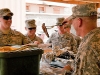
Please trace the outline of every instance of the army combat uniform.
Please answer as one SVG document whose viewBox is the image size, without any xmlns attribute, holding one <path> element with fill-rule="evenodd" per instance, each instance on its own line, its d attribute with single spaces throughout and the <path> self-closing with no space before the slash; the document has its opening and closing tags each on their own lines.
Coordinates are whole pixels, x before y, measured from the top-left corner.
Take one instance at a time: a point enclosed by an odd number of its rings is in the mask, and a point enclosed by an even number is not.
<svg viewBox="0 0 100 75">
<path fill-rule="evenodd" d="M 33 37 L 32 39 L 27 36 L 27 34 L 25 35 L 31 43 L 34 43 L 34 41 L 40 41 L 38 42 L 43 43 L 43 40 L 39 37 L 35 35 L 34 39 Z"/>
<path fill-rule="evenodd" d="M 81 40 L 81 38 L 80 37 L 75 35 L 71 33 L 71 34 L 74 38 L 75 39 L 77 44 L 77 49 L 79 47 Z"/>
<path fill-rule="evenodd" d="M 29 42 L 27 38 L 21 33 L 15 30 L 9 30 L 11 31 L 7 34 L 5 34 L 0 31 L 0 46 L 11 45 L 22 45 L 30 43 Z"/>
<path fill-rule="evenodd" d="M 72 75 L 100 75 L 100 28 L 96 28 L 98 29 L 95 29 L 88 33 L 82 40 L 82 42 L 81 42 L 79 47 L 77 56 L 75 62 L 77 70 L 76 68 L 75 73 L 75 74 Z"/>
<path fill-rule="evenodd" d="M 52 43 L 52 48 L 57 46 L 61 49 L 67 47 L 69 47 L 71 51 L 77 52 L 75 51 L 77 51 L 76 47 L 76 43 L 73 37 L 74 36 L 72 36 L 68 33 L 61 35 L 57 32 L 56 32 L 52 34 L 48 40 L 47 43 Z"/>
<path fill-rule="evenodd" d="M 74 71 L 73 75 L 100 75 L 100 28 L 97 28 L 96 26 L 96 22 L 95 22 L 97 18 L 94 18 L 94 24 L 89 26 L 93 26 L 89 28 L 95 27 L 96 28 L 92 29 L 86 33 L 82 39 L 78 49 L 78 51 L 76 55 L 74 66 L 76 67 L 74 67 Z M 75 6 L 72 8 L 72 12 L 73 12 L 72 16 L 68 17 L 71 19 L 72 18 L 74 19 L 76 17 L 87 17 L 87 21 L 89 17 L 89 21 L 92 16 L 94 17 L 98 17 L 97 16 L 96 4 L 94 3 L 90 3 L 88 4 L 83 4 Z M 84 22 L 84 21 L 85 20 L 81 21 Z M 88 21 L 87 23 L 89 24 Z"/>
<path fill-rule="evenodd" d="M 0 9 L 0 18 L 2 18 L 4 19 L 2 20 L 6 20 L 6 21 L 2 21 L 0 20 L 2 22 L 3 22 L 3 24 L 2 23 L 0 25 L 0 46 L 13 45 L 23 45 L 29 43 L 28 39 L 21 33 L 17 31 L 13 30 L 10 28 L 7 29 L 10 31 L 5 34 L 1 31 L 6 31 L 6 29 L 2 29 L 2 27 L 3 25 L 6 26 L 4 25 L 5 23 L 5 22 L 9 20 L 12 20 L 13 13 L 9 10 L 11 9 L 5 8 L 2 9 Z M 6 18 L 3 18 L 5 15 Z M 7 15 L 11 15 L 9 16 L 7 17 Z"/>
<path fill-rule="evenodd" d="M 31 20 L 27 20 L 25 21 L 26 25 L 25 27 L 29 30 L 29 28 L 36 28 L 35 29 L 35 33 L 36 31 L 36 29 L 37 27 L 35 19 L 29 19 Z M 37 34 L 33 33 L 34 38 L 33 36 L 31 39 L 28 35 L 28 33 L 25 35 L 31 43 L 35 43 L 33 42 L 38 41 L 39 43 L 43 43 L 43 40 L 39 37 L 35 35 Z M 33 30 L 34 29 L 32 29 L 32 30 Z"/>
</svg>

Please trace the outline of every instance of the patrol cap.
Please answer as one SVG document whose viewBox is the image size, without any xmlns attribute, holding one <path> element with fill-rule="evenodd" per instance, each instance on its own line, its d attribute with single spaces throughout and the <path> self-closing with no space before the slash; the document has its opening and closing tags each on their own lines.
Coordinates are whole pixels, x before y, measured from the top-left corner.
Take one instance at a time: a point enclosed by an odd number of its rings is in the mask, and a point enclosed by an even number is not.
<svg viewBox="0 0 100 75">
<path fill-rule="evenodd" d="M 94 3 L 90 3 L 88 4 L 81 4 L 73 7 L 72 10 L 72 15 L 68 18 L 69 20 L 74 18 L 77 17 L 87 17 L 95 15 L 97 15 L 97 13 L 96 4 Z"/>
<path fill-rule="evenodd" d="M 34 19 L 30 19 L 32 20 L 27 20 L 25 21 L 27 29 L 28 28 L 32 28 L 36 27 L 35 21 L 36 22 Z"/>
<path fill-rule="evenodd" d="M 62 24 L 65 18 L 61 17 L 63 18 L 57 18 L 56 21 L 57 21 L 55 26 L 57 26 L 64 25 Z"/>
<path fill-rule="evenodd" d="M 6 16 L 7 14 L 11 14 L 12 17 L 13 15 L 14 14 L 10 11 L 11 10 L 7 8 L 4 8 L 0 9 L 0 16 Z"/>
</svg>

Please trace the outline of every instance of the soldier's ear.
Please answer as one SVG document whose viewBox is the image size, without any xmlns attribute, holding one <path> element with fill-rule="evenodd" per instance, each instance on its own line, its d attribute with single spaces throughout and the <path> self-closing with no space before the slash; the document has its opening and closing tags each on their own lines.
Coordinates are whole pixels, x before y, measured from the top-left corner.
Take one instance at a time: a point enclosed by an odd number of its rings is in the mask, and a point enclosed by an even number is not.
<svg viewBox="0 0 100 75">
<path fill-rule="evenodd" d="M 79 24 L 78 22 L 80 28 L 82 26 L 82 22 L 83 22 L 82 18 L 78 18 L 78 19 Z"/>
</svg>

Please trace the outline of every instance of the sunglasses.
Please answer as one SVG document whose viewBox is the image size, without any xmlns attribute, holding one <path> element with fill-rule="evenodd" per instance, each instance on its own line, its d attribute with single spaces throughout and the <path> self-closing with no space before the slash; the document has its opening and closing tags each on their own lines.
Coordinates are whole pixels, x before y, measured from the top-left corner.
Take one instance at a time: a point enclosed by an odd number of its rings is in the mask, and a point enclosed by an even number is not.
<svg viewBox="0 0 100 75">
<path fill-rule="evenodd" d="M 37 28 L 27 28 L 30 30 L 35 30 Z"/>
<path fill-rule="evenodd" d="M 11 21 L 12 17 L 13 16 L 3 16 L 3 19 L 8 20 L 10 19 Z"/>
<path fill-rule="evenodd" d="M 61 24 L 63 25 L 67 23 L 68 22 L 66 21 Z"/>
<path fill-rule="evenodd" d="M 60 27 L 64 25 L 59 25 Z"/>
</svg>

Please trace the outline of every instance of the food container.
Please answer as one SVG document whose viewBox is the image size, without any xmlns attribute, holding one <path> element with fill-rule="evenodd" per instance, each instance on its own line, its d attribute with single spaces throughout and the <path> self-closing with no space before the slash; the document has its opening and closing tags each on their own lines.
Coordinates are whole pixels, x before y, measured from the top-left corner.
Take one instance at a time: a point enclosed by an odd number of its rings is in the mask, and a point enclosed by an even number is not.
<svg viewBox="0 0 100 75">
<path fill-rule="evenodd" d="M 43 55 L 43 50 L 38 48 L 35 48 L 31 50 L 14 51 L 8 52 L 0 52 L 0 75 L 39 75 L 39 68 L 40 64 L 39 64 L 42 53 Z"/>
</svg>

